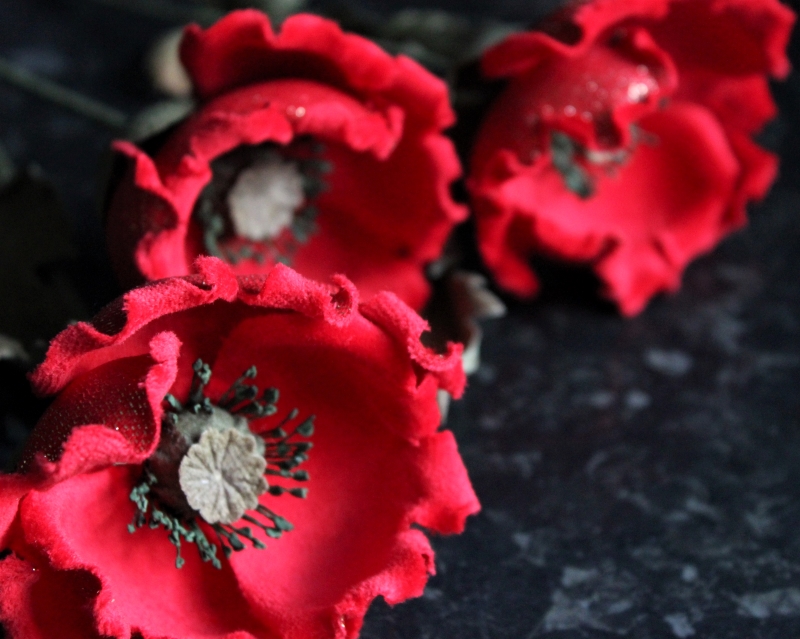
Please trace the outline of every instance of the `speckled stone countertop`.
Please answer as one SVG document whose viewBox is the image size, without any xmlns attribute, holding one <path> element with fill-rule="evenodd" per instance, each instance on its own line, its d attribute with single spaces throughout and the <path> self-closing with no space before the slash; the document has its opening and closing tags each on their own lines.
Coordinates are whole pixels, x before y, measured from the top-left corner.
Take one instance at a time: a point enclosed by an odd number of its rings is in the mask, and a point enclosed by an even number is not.
<svg viewBox="0 0 800 639">
<path fill-rule="evenodd" d="M 452 406 L 448 426 L 455 432 L 483 508 L 460 537 L 434 539 L 438 571 L 421 598 L 392 609 L 379 600 L 369 612 L 363 631 L 364 639 L 501 639 L 630 637 L 636 639 L 789 639 L 800 636 L 800 76 L 774 88 L 782 112 L 762 139 L 783 157 L 781 176 L 766 201 L 751 208 L 751 225 L 688 268 L 680 294 L 655 300 L 640 317 L 625 320 L 596 300 L 584 275 L 552 268 L 546 295 L 528 306 L 511 302 L 507 318 L 486 323 L 482 367 L 472 379 L 465 399 Z M 0 55 L 129 112 L 155 99 L 138 70 L 145 45 L 172 24 L 83 0 L 0 0 Z M 35 163 L 63 199 L 79 256 L 65 267 L 88 313 L 118 294 L 107 266 L 94 200 L 101 157 L 112 136 L 101 127 L 0 84 L 0 140 L 19 167 Z M 0 392 L 3 420 L 0 461 L 6 463 L 43 404 L 28 396 L 19 375 L 4 367 Z M 497 16 L 524 20 L 526 2 L 509 0 L 492 5 Z M 4 299 L 0 315 L 14 314 L 14 300 Z M 800 39 L 794 38 L 791 57 L 800 65 Z M 476 0 L 459 5 L 487 13 L 487 7 Z M 44 284 L 58 291 L 61 280 L 52 277 Z M 372 0 L 372 8 L 386 8 L 389 3 Z"/>
</svg>

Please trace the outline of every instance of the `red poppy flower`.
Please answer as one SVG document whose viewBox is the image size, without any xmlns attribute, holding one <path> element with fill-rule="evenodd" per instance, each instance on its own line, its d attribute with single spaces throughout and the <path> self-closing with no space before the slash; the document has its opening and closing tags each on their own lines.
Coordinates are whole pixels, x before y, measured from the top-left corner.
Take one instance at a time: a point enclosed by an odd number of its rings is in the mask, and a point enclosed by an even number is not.
<svg viewBox="0 0 800 639">
<path fill-rule="evenodd" d="M 753 143 L 750 136 L 775 114 L 767 76 L 783 77 L 789 70 L 785 50 L 794 14 L 776 0 L 597 0 L 580 3 L 543 25 L 541 30 L 514 35 L 487 52 L 482 62 L 486 76 L 509 79 L 509 85 L 491 107 L 474 147 L 469 185 L 475 204 L 480 247 L 486 262 L 502 286 L 521 296 L 533 295 L 539 285 L 526 260 L 535 252 L 592 264 L 606 288 L 606 293 L 628 316 L 639 312 L 655 292 L 676 290 L 684 267 L 697 255 L 709 250 L 727 233 L 745 224 L 745 203 L 763 196 L 776 175 L 777 159 Z"/>
<path fill-rule="evenodd" d="M 364 297 L 381 290 L 391 290 L 418 310 L 429 295 L 423 266 L 438 257 L 452 226 L 466 216 L 466 209 L 452 201 L 448 187 L 462 172 L 452 144 L 441 132 L 454 121 L 445 84 L 404 56 L 393 57 L 362 37 L 343 33 L 334 22 L 310 15 L 293 16 L 284 22 L 279 34 L 274 34 L 266 16 L 254 10 L 233 12 L 207 30 L 188 26 L 182 44 L 182 58 L 194 84 L 200 108 L 174 131 L 152 157 L 129 142 L 117 142 L 114 148 L 130 158 L 129 168 L 111 199 L 106 223 L 112 258 L 124 281 L 131 282 L 187 274 L 197 255 L 215 255 L 232 263 L 237 274 L 264 273 L 276 262 L 285 262 L 306 276 L 325 281 L 332 273 L 343 273 L 354 281 Z"/>
<path fill-rule="evenodd" d="M 98 315 L 93 322 L 74 325 L 57 337 L 32 380 L 39 393 L 59 393 L 35 429 L 18 474 L 0 476 L 0 573 L 0 620 L 14 638 L 88 637 L 272 638 L 355 637 L 369 603 L 379 594 L 392 604 L 420 594 L 434 566 L 432 549 L 417 525 L 441 533 L 459 532 L 478 506 L 451 433 L 438 430 L 437 392 L 441 388 L 458 395 L 465 384 L 457 345 L 440 355 L 422 346 L 419 339 L 427 324 L 389 292 L 359 305 L 354 285 L 339 275 L 332 286 L 314 282 L 279 264 L 269 275 L 236 277 L 228 266 L 215 258 L 199 258 L 196 275 L 163 280 L 132 291 Z"/>
</svg>

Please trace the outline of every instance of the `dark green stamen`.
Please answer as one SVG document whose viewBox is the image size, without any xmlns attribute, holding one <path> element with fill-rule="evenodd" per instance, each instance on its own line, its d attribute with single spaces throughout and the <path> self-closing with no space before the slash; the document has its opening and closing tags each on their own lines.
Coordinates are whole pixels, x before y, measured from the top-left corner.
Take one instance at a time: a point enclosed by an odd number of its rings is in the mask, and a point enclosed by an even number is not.
<svg viewBox="0 0 800 639">
<path fill-rule="evenodd" d="M 257 437 L 246 427 L 247 421 L 274 415 L 277 411 L 278 389 L 268 388 L 260 394 L 257 386 L 250 383 L 258 374 L 254 366 L 245 371 L 214 404 L 204 394 L 211 377 L 211 368 L 198 358 L 193 367 L 194 374 L 186 402 L 182 403 L 172 395 L 165 395 L 162 440 L 156 453 L 145 465 L 142 479 L 131 491 L 130 500 L 137 506 L 133 521 L 128 527 L 131 533 L 144 526 L 167 529 L 170 542 L 176 547 L 176 567 L 180 568 L 186 563 L 181 553 L 183 543 L 195 543 L 203 561 L 221 569 L 216 544 L 210 542 L 201 528 L 202 517 L 185 502 L 184 494 L 174 486 L 174 476 L 187 447 L 194 445 L 205 428 L 228 428 L 227 424 L 236 424 L 233 429 L 244 430 L 263 444 L 263 457 L 267 464 L 263 475 L 298 482 L 309 481 L 308 471 L 293 469 L 308 459 L 307 453 L 312 443 L 299 438 L 309 438 L 314 432 L 314 415 L 306 418 L 293 428 L 287 428 L 300 414 L 296 408 L 292 410 L 274 427 Z M 226 557 L 245 549 L 244 539 L 254 548 L 263 550 L 267 546 L 248 528 L 218 521 L 210 524 Z M 294 528 L 290 522 L 259 503 L 253 510 L 242 515 L 242 519 L 273 540 Z M 267 493 L 277 496 L 285 493 L 301 498 L 307 497 L 307 488 L 267 484 Z M 220 411 L 228 417 L 219 422 Z M 185 436 L 191 439 L 181 448 Z"/>
<path fill-rule="evenodd" d="M 133 523 L 128 526 L 129 533 L 133 533 L 146 524 L 152 529 L 162 526 L 169 532 L 169 540 L 177 548 L 176 567 L 180 569 L 184 565 L 185 561 L 181 555 L 181 536 L 188 543 L 196 543 L 203 562 L 211 562 L 215 568 L 221 569 L 221 564 L 216 555 L 216 546 L 210 543 L 203 532 L 194 520 L 187 522 L 188 528 L 184 526 L 180 519 L 154 507 L 150 508 L 150 501 L 147 496 L 153 486 L 157 483 L 157 479 L 145 469 L 145 476 L 142 482 L 133 488 L 130 498 L 137 507 Z"/>
<path fill-rule="evenodd" d="M 567 188 L 582 199 L 587 199 L 594 194 L 595 186 L 591 177 L 584 167 L 579 164 L 576 158 L 580 155 L 579 144 L 566 134 L 556 131 L 551 134 L 551 155 L 553 165 L 561 175 Z"/>
</svg>

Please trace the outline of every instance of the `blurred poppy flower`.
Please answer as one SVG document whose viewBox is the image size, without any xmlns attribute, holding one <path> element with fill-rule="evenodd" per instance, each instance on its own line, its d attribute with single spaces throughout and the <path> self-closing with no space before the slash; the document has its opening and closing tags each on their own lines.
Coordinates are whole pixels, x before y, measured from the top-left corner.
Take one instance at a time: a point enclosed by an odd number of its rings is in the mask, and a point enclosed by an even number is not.
<svg viewBox="0 0 800 639">
<path fill-rule="evenodd" d="M 309 14 L 288 18 L 276 35 L 265 15 L 251 9 L 231 13 L 206 31 L 192 25 L 186 29 L 181 47 L 182 60 L 192 80 L 199 105 L 198 110 L 158 143 L 151 155 L 129 142 L 117 142 L 114 148 L 129 159 L 127 172 L 113 188 L 107 213 L 107 233 L 113 261 L 125 283 L 186 274 L 197 255 L 213 255 L 228 261 L 239 274 L 265 273 L 277 261 L 288 264 L 306 276 L 325 281 L 332 273 L 345 273 L 365 296 L 388 289 L 419 310 L 429 295 L 423 267 L 438 257 L 453 225 L 466 216 L 466 209 L 451 199 L 449 185 L 462 174 L 452 143 L 441 132 L 454 121 L 445 84 L 405 56 L 393 57 L 365 38 L 343 33 L 334 22 Z"/>
<path fill-rule="evenodd" d="M 785 76 L 790 68 L 784 51 L 795 16 L 776 0 L 597 0 L 578 3 L 544 23 L 540 29 L 511 36 L 485 54 L 481 64 L 487 77 L 508 79 L 508 86 L 490 107 L 474 147 L 469 185 L 476 212 L 480 249 L 500 285 L 521 297 L 535 294 L 539 284 L 527 261 L 534 252 L 592 265 L 605 286 L 605 292 L 627 316 L 638 313 L 656 292 L 677 290 L 683 269 L 693 258 L 715 246 L 723 236 L 746 223 L 746 202 L 763 197 L 776 175 L 777 159 L 750 139 L 775 113 L 767 78 Z"/>
</svg>

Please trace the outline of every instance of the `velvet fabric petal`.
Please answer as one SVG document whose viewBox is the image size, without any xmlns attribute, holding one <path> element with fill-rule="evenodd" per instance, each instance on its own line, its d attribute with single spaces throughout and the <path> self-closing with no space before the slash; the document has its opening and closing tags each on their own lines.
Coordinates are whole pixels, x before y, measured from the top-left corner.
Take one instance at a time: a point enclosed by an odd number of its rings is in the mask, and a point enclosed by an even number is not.
<svg viewBox="0 0 800 639">
<path fill-rule="evenodd" d="M 575 260 L 595 260 L 598 273 L 607 285 L 607 294 L 618 303 L 625 314 L 636 314 L 656 291 L 676 289 L 680 273 L 690 259 L 712 247 L 725 223 L 727 205 L 734 193 L 739 170 L 736 158 L 721 128 L 707 111 L 694 105 L 676 104 L 641 121 L 642 128 L 653 136 L 651 143 L 642 145 L 627 163 L 614 174 L 598 181 L 598 192 L 586 201 L 565 190 L 559 174 L 546 160 L 504 184 L 505 199 L 529 224 L 530 231 L 543 251 L 568 255 Z M 530 179 L 532 170 L 536 172 L 536 181 Z"/>
<path fill-rule="evenodd" d="M 247 638 L 259 633 L 258 624 L 251 619 L 229 567 L 219 571 L 201 561 L 192 547 L 185 549 L 186 563 L 180 571 L 175 568 L 175 549 L 166 540 L 164 531 L 145 528 L 131 535 L 127 528 L 135 511 L 128 496 L 140 472 L 138 466 L 116 466 L 92 473 L 78 475 L 43 492 L 34 492 L 25 498 L 20 509 L 20 526 L 32 537 L 26 541 L 48 555 L 51 568 L 60 571 L 85 570 L 96 576 L 102 588 L 93 605 L 97 628 L 102 635 L 128 637 L 133 632 L 139 632 L 147 639 L 162 637 L 193 639 L 230 636 L 232 632 L 251 631 Z"/>
<path fill-rule="evenodd" d="M 391 293 L 382 294 L 361 305 L 356 287 L 339 275 L 329 284 L 316 283 L 279 264 L 266 276 L 235 277 L 231 268 L 215 258 L 201 258 L 190 277 L 158 281 L 130 292 L 89 324 L 76 324 L 57 337 L 33 379 L 40 389 L 62 389 L 35 432 L 23 474 L 0 477 L 0 542 L 12 552 L 0 561 L 0 617 L 15 637 L 45 637 L 55 623 L 68 625 L 62 636 L 218 639 L 356 637 L 369 603 L 380 594 L 392 604 L 420 594 L 434 567 L 431 548 L 416 524 L 444 533 L 458 532 L 479 507 L 451 434 L 438 431 L 440 420 L 436 396 L 440 387 L 457 396 L 465 384 L 458 346 L 437 354 L 419 343 L 427 324 Z M 175 568 L 175 549 L 163 528 L 127 530 L 136 513 L 131 491 L 142 478 L 142 463 L 158 443 L 164 395 L 186 398 L 192 377 L 185 372 L 199 355 L 214 371 L 205 394 L 214 402 L 246 370 L 255 364 L 260 387 L 279 387 L 281 416 L 297 407 L 302 417 L 316 415 L 312 454 L 303 467 L 310 473 L 308 499 L 262 494 L 260 502 L 290 520 L 296 528 L 279 539 L 267 539 L 267 550 L 248 549 L 223 561 L 221 571 L 202 561 L 194 545 L 183 544 L 184 567 Z M 37 616 L 58 584 L 74 584 L 73 597 Z M 254 433 L 272 429 L 279 417 L 255 419 L 249 424 Z"/>
<path fill-rule="evenodd" d="M 790 66 L 786 51 L 795 16 L 791 9 L 777 0 L 673 0 L 667 17 L 647 26 L 660 45 L 667 49 L 679 68 L 706 68 L 724 76 L 769 75 L 782 78 L 789 73 Z"/>
<path fill-rule="evenodd" d="M 786 44 L 795 15 L 776 0 L 593 0 L 571 5 L 532 31 L 511 36 L 487 52 L 481 63 L 486 76 L 508 78 L 508 85 L 489 109 L 474 146 L 468 185 L 475 209 L 479 248 L 500 285 L 523 298 L 537 293 L 538 282 L 527 261 L 536 252 L 569 261 L 591 263 L 605 286 L 605 293 L 628 315 L 640 312 L 655 293 L 677 289 L 683 269 L 694 257 L 711 249 L 726 234 L 746 223 L 746 204 L 763 197 L 776 174 L 776 159 L 749 139 L 776 113 L 767 79 L 787 74 Z"/>
<path fill-rule="evenodd" d="M 32 563 L 12 554 L 0 562 L 0 590 L 5 594 L 0 600 L 0 621 L 11 637 L 24 637 L 28 639 L 51 639 L 55 637 L 67 639 L 102 639 L 94 624 L 92 613 L 92 601 L 98 590 L 97 580 L 90 574 L 83 571 L 54 571 L 46 562 Z"/>
<path fill-rule="evenodd" d="M 391 593 L 401 587 L 389 576 L 423 585 L 429 567 L 416 556 L 404 553 L 406 564 L 379 579 L 389 558 L 399 553 L 397 536 L 416 520 L 411 512 L 428 513 L 419 523 L 459 522 L 478 508 L 471 490 L 464 491 L 466 474 L 454 446 L 433 460 L 428 441 L 437 439 L 435 414 L 419 415 L 417 407 L 435 402 L 433 395 L 423 404 L 417 394 L 418 372 L 392 338 L 369 322 L 357 317 L 348 329 L 350 344 L 346 351 L 335 346 L 342 333 L 320 324 L 311 337 L 314 348 L 302 345 L 306 341 L 283 315 L 244 321 L 222 349 L 216 365 L 221 380 L 237 374 L 253 363 L 265 372 L 264 384 L 280 384 L 281 402 L 316 416 L 313 454 L 305 466 L 312 477 L 308 499 L 286 502 L 266 495 L 261 502 L 280 511 L 297 526 L 293 533 L 272 544 L 276 551 L 235 557 L 231 564 L 254 608 L 262 611 L 264 621 L 281 637 L 353 636 L 342 631 L 337 619 L 359 618 L 361 606 L 352 608 L 340 602 L 363 600 L 363 582 L 372 581 L 374 590 L 369 597 Z M 441 472 L 451 469 L 458 497 L 437 502 L 427 495 L 437 493 L 426 474 L 420 475 L 420 463 L 433 464 L 442 460 Z M 257 588 L 262 574 L 284 574 L 281 590 L 266 590 Z M 318 617 L 303 617 L 303 609 L 318 609 Z M 232 347 L 241 342 L 253 345 L 246 352 Z M 445 524 L 442 532 L 453 531 Z"/>
<path fill-rule="evenodd" d="M 661 102 L 671 95 L 677 85 L 676 71 L 668 56 L 643 29 L 634 29 L 619 39 L 600 43 L 584 52 L 578 47 L 569 48 L 561 55 L 554 55 L 552 50 L 533 68 L 513 78 L 506 90 L 495 100 L 481 127 L 473 152 L 473 171 L 480 174 L 499 149 L 513 151 L 520 161 L 527 163 L 534 162 L 549 145 L 551 132 L 555 130 L 570 136 L 579 143 L 591 149 L 624 148 L 631 146 L 631 123 L 656 110 Z M 539 35 L 542 44 L 551 40 L 547 35 Z"/>
<path fill-rule="evenodd" d="M 481 60 L 482 69 L 486 76 L 494 78 L 518 76 L 555 57 L 577 58 L 586 54 L 605 31 L 619 24 L 635 24 L 637 20 L 659 20 L 667 15 L 671 0 L 594 0 L 574 4 L 546 20 L 540 29 L 510 35 L 500 43 L 487 50 Z"/>
<path fill-rule="evenodd" d="M 196 26 L 188 26 L 181 49 L 182 60 L 192 79 L 199 97 L 206 99 L 245 85 L 269 78 L 305 78 L 355 93 L 367 98 L 380 97 L 390 102 L 399 104 L 425 127 L 441 129 L 453 123 L 454 115 L 448 101 L 446 87 L 422 67 L 404 56 L 392 57 L 372 42 L 356 35 L 344 33 L 334 22 L 312 15 L 296 15 L 286 19 L 277 35 L 263 13 L 252 10 L 234 11 L 209 29 L 203 30 Z"/>
<path fill-rule="evenodd" d="M 324 179 L 328 190 L 312 202 L 319 212 L 311 238 L 292 250 L 291 265 L 306 275 L 324 281 L 337 272 L 345 273 L 369 296 L 380 290 L 391 289 L 417 310 L 423 306 L 430 292 L 423 267 L 438 257 L 453 226 L 466 217 L 466 208 L 453 200 L 449 186 L 462 174 L 458 156 L 442 130 L 454 122 L 445 85 L 407 57 L 393 57 L 362 37 L 343 33 L 334 22 L 303 14 L 287 19 L 276 34 L 264 14 L 249 10 L 233 12 L 208 29 L 188 27 L 181 50 L 200 100 L 199 110 L 174 131 L 153 156 L 125 141 L 114 145 L 128 166 L 110 198 L 106 224 L 112 262 L 122 281 L 128 284 L 188 273 L 195 258 L 212 250 L 203 241 L 204 228 L 193 216 L 200 196 L 213 177 L 211 162 L 233 150 L 270 142 L 280 149 L 309 140 L 324 144 L 323 158 L 333 169 Z M 235 270 L 240 275 L 267 272 L 277 259 L 273 257 L 236 259 Z"/>
</svg>

